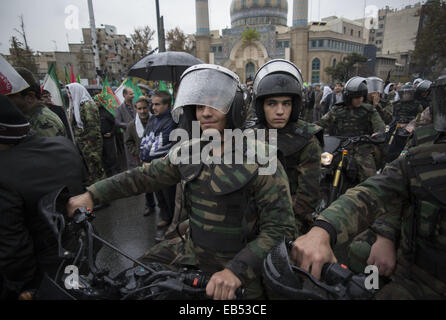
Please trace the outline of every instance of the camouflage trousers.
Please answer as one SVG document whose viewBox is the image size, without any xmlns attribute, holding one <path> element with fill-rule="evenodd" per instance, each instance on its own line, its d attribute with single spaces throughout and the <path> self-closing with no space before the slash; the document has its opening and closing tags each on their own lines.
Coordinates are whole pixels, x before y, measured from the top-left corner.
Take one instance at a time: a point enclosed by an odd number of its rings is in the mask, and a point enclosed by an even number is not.
<svg viewBox="0 0 446 320">
<path fill-rule="evenodd" d="M 390 279 L 385 277 L 379 277 L 380 289 L 376 295 L 376 299 L 381 300 L 410 300 L 433 299 L 446 299 L 446 287 L 437 281 L 421 281 L 411 273 L 407 262 L 399 257 L 395 270 Z M 370 229 L 367 230 L 355 237 L 350 245 L 348 253 L 348 264 L 350 269 L 355 273 L 363 273 L 367 264 L 368 257 L 370 256 L 371 248 L 377 239 L 376 234 Z M 422 270 L 412 266 L 412 270 L 416 268 L 418 274 L 423 274 Z"/>
<path fill-rule="evenodd" d="M 376 146 L 366 145 L 358 147 L 353 156 L 356 162 L 358 171 L 358 178 L 360 183 L 365 181 L 370 177 L 375 176 L 377 171 L 377 164 L 379 161 L 378 156 L 379 158 L 378 149 L 374 147 Z"/>
<path fill-rule="evenodd" d="M 230 259 L 224 258 L 218 255 L 218 253 L 205 253 L 208 251 L 194 246 L 187 233 L 184 240 L 179 237 L 161 242 L 153 247 L 141 257 L 138 260 L 146 264 L 155 262 L 164 264 L 169 267 L 177 268 L 186 267 L 193 267 L 198 268 L 202 271 L 211 275 L 215 273 L 223 270 Z M 246 286 L 244 299 L 252 300 L 253 299 L 262 299 L 264 296 L 263 289 L 260 278 L 258 278 Z M 209 256 L 205 258 L 198 259 L 198 256 Z"/>
<path fill-rule="evenodd" d="M 102 163 L 102 141 L 92 146 L 87 143 L 89 142 L 79 139 L 77 142 L 88 171 L 88 184 L 90 185 L 96 182 L 106 178 Z"/>
</svg>

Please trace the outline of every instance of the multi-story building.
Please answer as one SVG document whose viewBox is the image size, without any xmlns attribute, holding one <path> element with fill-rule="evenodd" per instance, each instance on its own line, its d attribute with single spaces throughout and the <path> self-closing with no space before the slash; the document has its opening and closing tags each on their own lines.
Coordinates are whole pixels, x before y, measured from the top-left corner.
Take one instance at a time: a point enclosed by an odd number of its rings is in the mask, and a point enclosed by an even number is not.
<svg viewBox="0 0 446 320">
<path fill-rule="evenodd" d="M 106 27 L 108 28 L 97 28 L 96 31 L 99 55 L 100 69 L 103 77 L 108 76 L 109 80 L 111 81 L 115 80 L 119 82 L 126 77 L 127 70 L 134 64 L 134 57 L 131 48 L 131 41 L 127 36 L 116 34 L 116 28 Z M 88 79 L 94 79 L 96 76 L 90 28 L 82 28 L 83 40 L 83 44 L 70 44 L 70 51 L 78 53 L 81 72 L 85 71 L 88 75 Z"/>
<path fill-rule="evenodd" d="M 386 8 L 379 10 L 378 17 L 378 29 L 370 31 L 369 43 L 377 45 L 377 54 L 381 59 L 380 63 L 377 64 L 376 74 L 384 73 L 387 68 L 389 61 L 395 61 L 392 72 L 392 75 L 399 78 L 404 77 L 409 77 L 410 68 L 410 54 L 415 48 L 416 37 L 419 29 L 420 19 L 419 11 L 421 7 L 421 2 L 411 6 L 407 6 L 402 10 L 392 9 L 388 6 Z"/>
<path fill-rule="evenodd" d="M 343 18 L 329 17 L 317 22 L 308 23 L 308 0 L 293 0 L 293 26 L 287 26 L 288 8 L 288 0 L 233 0 L 230 9 L 232 27 L 221 31 L 209 29 L 209 9 L 207 0 L 196 0 L 197 32 L 195 36 L 196 46 L 195 54 L 201 61 L 222 65 L 236 72 L 243 81 L 254 74 L 263 64 L 272 59 L 281 58 L 290 60 L 301 69 L 304 80 L 308 82 L 331 82 L 331 77 L 324 72 L 325 68 L 334 66 L 352 52 L 362 53 L 367 42 L 362 24 Z M 255 29 L 259 35 L 258 39 L 243 42 L 242 33 L 248 29 Z"/>
</svg>

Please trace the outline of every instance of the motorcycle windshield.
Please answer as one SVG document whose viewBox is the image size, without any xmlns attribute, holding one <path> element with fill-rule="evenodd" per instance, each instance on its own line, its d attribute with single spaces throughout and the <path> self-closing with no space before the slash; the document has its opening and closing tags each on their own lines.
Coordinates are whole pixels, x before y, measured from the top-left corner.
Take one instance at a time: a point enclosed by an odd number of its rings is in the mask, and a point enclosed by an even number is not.
<svg viewBox="0 0 446 320">
<path fill-rule="evenodd" d="M 342 141 L 343 140 L 339 138 L 334 136 L 325 136 L 324 139 L 324 152 L 329 152 L 327 153 L 333 154 L 339 147 Z"/>
</svg>

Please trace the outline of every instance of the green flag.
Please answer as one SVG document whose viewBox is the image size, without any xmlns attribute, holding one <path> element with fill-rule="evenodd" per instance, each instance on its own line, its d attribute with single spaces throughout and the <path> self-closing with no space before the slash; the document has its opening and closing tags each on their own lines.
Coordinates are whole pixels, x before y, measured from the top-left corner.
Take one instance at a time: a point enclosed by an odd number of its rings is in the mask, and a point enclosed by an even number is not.
<svg viewBox="0 0 446 320">
<path fill-rule="evenodd" d="M 159 84 L 159 90 L 161 91 L 165 91 L 169 92 L 169 93 L 172 97 L 172 106 L 174 105 L 174 101 L 173 92 L 172 83 L 166 84 L 166 82 L 161 80 Z"/>
<path fill-rule="evenodd" d="M 69 84 L 70 83 L 69 80 L 68 74 L 66 66 L 64 67 L 65 73 L 65 84 Z"/>
<path fill-rule="evenodd" d="M 95 95 L 95 99 L 99 101 L 105 108 L 108 111 L 114 116 L 119 105 L 118 99 L 117 98 L 112 90 L 108 81 L 108 77 L 107 76 L 103 83 L 103 89 L 101 93 L 96 96 Z"/>
<path fill-rule="evenodd" d="M 139 87 L 137 82 L 135 78 L 131 77 L 129 77 L 125 83 L 125 86 L 132 89 L 134 92 L 134 102 L 136 102 L 143 94 Z"/>
</svg>

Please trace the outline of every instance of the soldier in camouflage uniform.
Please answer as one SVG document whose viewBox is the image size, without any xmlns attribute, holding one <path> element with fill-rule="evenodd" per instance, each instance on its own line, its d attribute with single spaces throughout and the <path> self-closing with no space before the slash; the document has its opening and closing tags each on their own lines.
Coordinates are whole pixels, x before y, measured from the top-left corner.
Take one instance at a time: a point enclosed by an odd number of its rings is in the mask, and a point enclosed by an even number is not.
<svg viewBox="0 0 446 320">
<path fill-rule="evenodd" d="M 374 254 L 372 250 L 379 252 L 381 244 L 375 241 L 387 242 L 387 247 L 393 247 L 392 252 L 399 241 L 400 229 L 400 221 L 398 218 L 402 210 L 407 210 L 407 208 L 402 209 L 401 201 L 393 200 L 385 204 L 386 208 L 385 213 L 381 216 L 377 218 L 370 228 L 359 235 L 354 239 L 349 247 L 348 260 L 349 267 L 355 272 L 363 272 L 365 267 L 372 262 Z M 417 129 L 416 133 L 408 143 L 402 153 L 402 156 L 406 154 L 409 148 L 413 146 L 419 145 L 429 141 L 433 133 L 432 125 L 432 117 L 430 107 L 424 110 L 421 117 L 413 120 L 406 128 L 410 133 Z M 396 263 L 390 259 L 378 261 L 378 267 L 382 275 L 389 276 Z M 396 215 L 397 218 L 391 217 Z"/>
<path fill-rule="evenodd" d="M 255 129 L 273 129 L 277 130 L 278 138 L 279 157 L 286 171 L 289 181 L 297 227 L 304 233 L 313 221 L 312 214 L 315 210 L 320 197 L 320 163 L 323 140 L 323 128 L 298 119 L 299 112 L 302 108 L 302 78 L 299 69 L 293 64 L 285 60 L 277 59 L 269 62 L 260 68 L 254 80 L 254 106 L 258 120 Z"/>
<path fill-rule="evenodd" d="M 76 143 L 87 167 L 89 176 L 88 182 L 91 184 L 105 178 L 105 172 L 102 165 L 102 136 L 100 128 L 100 118 L 98 108 L 86 89 L 81 85 L 77 83 L 67 84 L 68 93 L 70 100 L 70 120 L 74 129 L 74 134 Z"/>
<path fill-rule="evenodd" d="M 235 290 L 241 286 L 246 287 L 246 298 L 250 299 L 262 297 L 263 293 L 260 278 L 262 262 L 268 251 L 285 237 L 297 235 L 288 181 L 282 165 L 273 157 L 277 164 L 277 170 L 270 175 L 259 175 L 263 166 L 258 163 L 246 164 L 246 158 L 242 164 L 209 163 L 202 160 L 193 165 L 194 151 L 184 158 L 183 152 L 197 149 L 201 152 L 209 142 L 204 139 L 193 139 L 173 147 L 166 157 L 157 159 L 146 165 L 97 183 L 88 188 L 88 193 L 71 199 L 68 208 L 69 213 L 82 206 L 91 207 L 95 204 L 149 192 L 153 192 L 180 183 L 183 190 L 183 204 L 189 216 L 189 228 L 184 240 L 178 238 L 162 242 L 151 249 L 141 260 L 146 263 L 155 261 L 176 266 L 193 265 L 212 275 L 206 289 L 207 295 L 216 299 L 233 299 Z M 244 123 L 236 118 L 240 111 L 231 109 L 239 80 L 235 74 L 223 67 L 211 65 L 195 65 L 183 74 L 172 115 L 175 120 L 179 120 L 179 114 L 183 113 L 182 117 L 198 120 L 203 131 L 207 133 L 211 128 L 221 133 L 226 128 L 231 130 Z M 214 147 L 213 157 L 221 157 L 221 149 Z"/>
<path fill-rule="evenodd" d="M 404 148 L 410 136 L 408 132 L 404 130 L 411 121 L 417 118 L 417 115 L 423 112 L 423 106 L 415 100 L 415 89 L 411 84 L 407 84 L 398 89 L 399 100 L 393 103 L 393 120 L 388 133 L 388 137 L 394 136 L 389 142 L 387 153 L 385 161 L 388 163 L 396 159 Z"/>
<path fill-rule="evenodd" d="M 44 105 L 40 103 L 40 98 L 41 94 L 39 85 L 30 71 L 24 68 L 16 68 L 16 70 L 24 80 L 28 83 L 30 87 L 16 94 L 10 95 L 8 96 L 23 113 L 31 125 L 31 127 L 36 134 L 43 137 L 62 136 L 66 137 L 67 135 L 63 123 L 57 115 Z"/>
<path fill-rule="evenodd" d="M 368 104 L 363 103 L 367 96 L 367 83 L 365 78 L 358 77 L 354 77 L 347 82 L 344 88 L 343 98 L 344 102 L 342 105 L 336 105 L 320 120 L 315 123 L 326 129 L 330 135 L 350 137 L 364 135 L 370 135 L 383 134 L 385 131 L 385 124 L 374 107 Z M 377 149 L 371 144 L 362 144 L 355 147 L 353 156 L 358 166 L 358 180 L 361 182 L 376 174 L 378 164 L 380 157 Z"/>
<path fill-rule="evenodd" d="M 322 213 L 309 233 L 295 240 L 291 259 L 306 270 L 311 269 L 312 274 L 319 279 L 321 268 L 324 263 L 336 260 L 330 247 L 345 241 L 349 235 L 355 233 L 361 217 L 369 221 L 382 212 L 385 202 L 396 198 L 401 204 L 408 203 L 400 215 L 388 216 L 401 226 L 401 239 L 399 243 L 396 269 L 392 277 L 392 282 L 382 287 L 376 297 L 383 299 L 446 299 L 446 243 L 445 239 L 446 205 L 446 178 L 446 73 L 436 81 L 433 87 L 433 100 L 432 105 L 433 125 L 423 127 L 416 130 L 414 135 L 413 144 L 406 154 L 387 166 L 382 175 L 371 177 L 365 182 L 349 191 Z"/>
<path fill-rule="evenodd" d="M 428 80 L 422 80 L 416 87 L 415 98 L 417 102 L 417 103 L 421 104 L 424 109 L 428 108 L 430 106 L 431 102 L 430 95 L 432 82 Z"/>
<path fill-rule="evenodd" d="M 379 114 L 382 119 L 386 125 L 390 124 L 392 121 L 392 104 L 385 100 L 381 98 L 383 93 L 383 89 L 384 84 L 383 80 L 377 77 L 369 77 L 367 79 L 368 93 L 367 98 L 367 102 L 375 107 Z"/>
<path fill-rule="evenodd" d="M 386 213 L 375 221 L 371 228 L 363 232 L 354 239 L 349 248 L 348 259 L 348 265 L 355 273 L 363 272 L 365 267 L 369 264 L 377 264 L 381 275 L 389 276 L 395 266 L 394 252 L 399 240 L 400 229 L 399 220 L 392 219 L 391 215 L 399 215 L 402 209 L 399 201 L 393 200 L 386 204 Z M 412 137 L 407 144 L 402 154 L 403 156 L 411 146 L 421 144 L 428 141 L 433 132 L 431 127 L 421 129 L 421 127 L 432 125 L 432 115 L 430 105 L 426 109 L 407 125 L 405 129 L 412 134 L 417 128 L 417 134 Z M 380 246 L 387 246 L 393 258 L 385 259 L 379 259 L 376 262 L 374 251 L 381 252 Z M 423 83 L 428 84 L 430 89 L 431 83 Z"/>
</svg>

